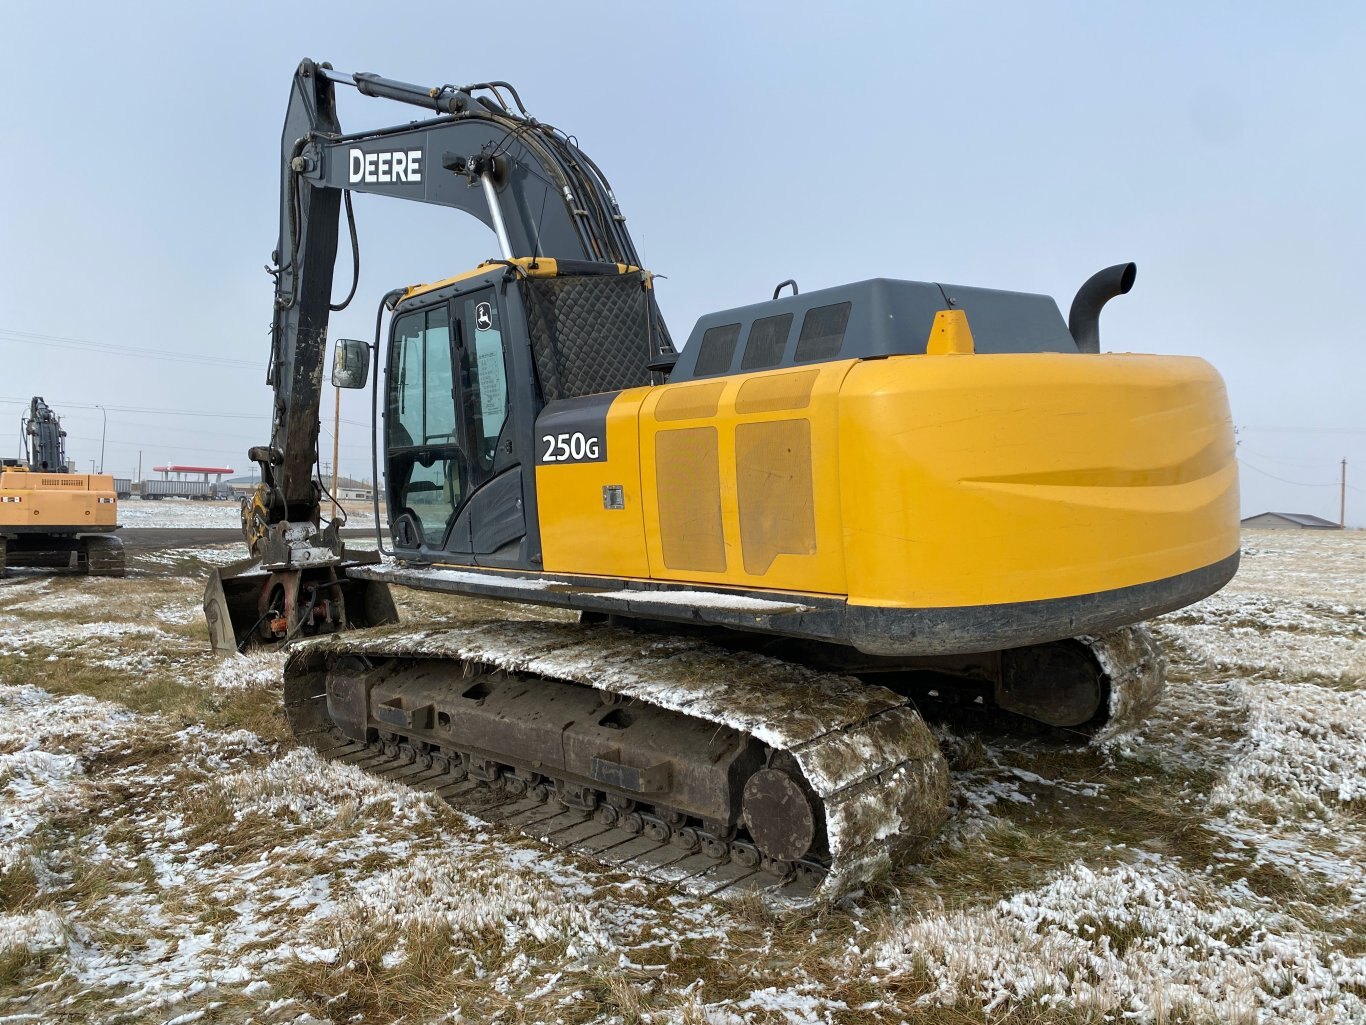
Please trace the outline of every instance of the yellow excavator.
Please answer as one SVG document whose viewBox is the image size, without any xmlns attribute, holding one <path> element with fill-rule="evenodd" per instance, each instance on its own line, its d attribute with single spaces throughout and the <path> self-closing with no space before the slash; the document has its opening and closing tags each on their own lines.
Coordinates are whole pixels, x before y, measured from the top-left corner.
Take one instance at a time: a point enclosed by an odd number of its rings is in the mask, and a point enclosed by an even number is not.
<svg viewBox="0 0 1366 1025">
<path fill-rule="evenodd" d="M 111 475 L 71 473 L 65 454 L 65 434 L 56 415 L 41 397 L 35 396 L 20 427 L 26 453 L 22 459 L 5 459 L 0 465 L 0 577 L 9 566 L 72 570 L 98 576 L 124 576 L 125 564 L 122 543 L 112 532 L 117 529 L 117 500 Z"/>
<path fill-rule="evenodd" d="M 1164 663 L 1142 621 L 1203 598 L 1231 579 L 1238 562 L 1237 476 L 1230 416 L 1220 376 L 1201 358 L 1100 352 L 1100 308 L 1134 285 L 1133 264 L 1107 268 L 1081 286 L 1066 321 L 1048 296 L 884 277 L 804 293 L 785 281 L 768 300 L 705 315 L 676 351 L 608 180 L 567 134 L 529 116 L 507 82 L 427 88 L 305 60 L 296 73 L 283 135 L 270 383 L 275 396 L 272 441 L 251 451 L 263 481 L 243 515 L 251 559 L 213 575 L 204 602 L 213 645 L 224 652 L 286 641 L 285 708 L 296 736 L 326 755 L 383 773 L 612 864 L 704 890 L 836 891 L 867 879 L 932 838 L 946 812 L 947 765 L 916 707 L 926 701 L 986 708 L 1084 738 L 1142 717 L 1161 692 Z M 317 464 L 318 412 L 328 319 L 332 289 L 344 205 L 357 280 L 359 257 L 351 191 L 459 208 L 492 228 L 500 253 L 470 271 L 382 296 L 373 341 L 338 340 L 331 378 L 338 387 L 364 387 L 373 355 L 386 366 L 371 382 L 389 520 L 372 553 L 346 549 L 337 522 L 325 523 Z M 580 622 L 490 622 L 455 628 L 398 625 L 390 585 L 574 611 Z M 427 119 L 348 135 L 336 120 L 335 87 L 427 108 Z"/>
</svg>

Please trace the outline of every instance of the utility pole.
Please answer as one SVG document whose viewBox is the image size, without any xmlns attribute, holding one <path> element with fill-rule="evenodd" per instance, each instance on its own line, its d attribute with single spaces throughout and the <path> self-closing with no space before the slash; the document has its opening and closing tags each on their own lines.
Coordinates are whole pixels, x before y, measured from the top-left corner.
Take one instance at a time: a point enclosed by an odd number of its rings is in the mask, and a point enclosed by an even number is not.
<svg viewBox="0 0 1366 1025">
<path fill-rule="evenodd" d="M 338 511 L 337 492 L 338 482 L 339 436 L 340 414 L 340 387 L 335 387 L 334 433 L 334 446 L 332 466 L 332 484 L 331 491 L 333 511 L 331 517 L 336 518 Z"/>
<path fill-rule="evenodd" d="M 1341 460 L 1340 502 L 1340 527 L 1345 530 L 1345 510 L 1347 461 L 1345 457 Z"/>
</svg>

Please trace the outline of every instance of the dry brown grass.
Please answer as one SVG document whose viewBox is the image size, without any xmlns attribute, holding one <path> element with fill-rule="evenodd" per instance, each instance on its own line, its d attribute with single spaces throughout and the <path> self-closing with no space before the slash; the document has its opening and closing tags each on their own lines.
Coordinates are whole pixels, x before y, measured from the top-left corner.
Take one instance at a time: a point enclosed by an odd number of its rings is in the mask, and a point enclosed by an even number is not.
<svg viewBox="0 0 1366 1025">
<path fill-rule="evenodd" d="M 11 855 L 11 860 L 6 864 L 0 864 L 0 913 L 17 913 L 30 910 L 39 904 L 39 886 L 37 876 L 32 864 L 31 855 L 26 847 Z"/>
<path fill-rule="evenodd" d="M 339 1021 L 420 1022 L 449 1011 L 458 1004 L 460 995 L 472 988 L 467 976 L 458 970 L 472 955 L 454 940 L 449 926 L 440 921 L 417 923 L 407 926 L 370 921 L 345 924 L 333 937 L 338 956 L 330 963 L 306 960 L 294 956 L 270 979 L 277 993 L 294 998 L 317 1015 Z M 393 965 L 385 965 L 386 955 L 396 951 L 402 954 Z"/>
<path fill-rule="evenodd" d="M 169 661 L 138 672 L 124 672 L 92 663 L 84 652 L 57 651 L 37 646 L 29 650 L 28 657 L 0 656 L 0 679 L 11 685 L 32 684 L 54 694 L 82 694 L 123 705 L 135 711 L 163 716 L 180 727 L 199 725 L 224 732 L 243 728 L 266 740 L 284 741 L 290 735 L 277 692 L 255 687 L 224 691 L 214 689 L 206 680 L 211 680 L 217 662 L 201 651 L 159 649 L 152 638 L 137 644 L 126 638 L 104 647 L 104 654 L 148 652 L 166 656 Z"/>
<path fill-rule="evenodd" d="M 22 946 L 0 948 L 0 992 L 32 984 L 34 975 L 41 973 L 54 961 L 54 955 L 49 952 L 34 951 Z"/>
</svg>

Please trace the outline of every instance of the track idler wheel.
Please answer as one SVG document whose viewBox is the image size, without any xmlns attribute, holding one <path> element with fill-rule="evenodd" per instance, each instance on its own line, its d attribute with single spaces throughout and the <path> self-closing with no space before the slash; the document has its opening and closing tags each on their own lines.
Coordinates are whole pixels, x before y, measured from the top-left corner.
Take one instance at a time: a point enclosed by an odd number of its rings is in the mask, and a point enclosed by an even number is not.
<svg viewBox="0 0 1366 1025">
<path fill-rule="evenodd" d="M 797 862 L 810 851 L 817 837 L 817 816 L 807 789 L 788 772 L 774 768 L 765 768 L 754 773 L 745 784 L 742 798 L 741 813 L 750 835 L 759 851 L 769 859 L 785 862 Z"/>
</svg>

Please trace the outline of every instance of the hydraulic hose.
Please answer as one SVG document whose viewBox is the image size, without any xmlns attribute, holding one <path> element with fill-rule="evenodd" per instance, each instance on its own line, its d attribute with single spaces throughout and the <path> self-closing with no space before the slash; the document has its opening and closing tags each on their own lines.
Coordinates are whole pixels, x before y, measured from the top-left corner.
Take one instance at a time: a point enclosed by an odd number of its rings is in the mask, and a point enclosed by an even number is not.
<svg viewBox="0 0 1366 1025">
<path fill-rule="evenodd" d="M 346 298 L 339 304 L 329 304 L 329 309 L 334 312 L 342 311 L 349 306 L 356 293 L 358 285 L 360 270 L 360 260 L 357 231 L 354 214 L 351 189 L 343 190 L 344 201 L 353 257 L 353 282 Z"/>
</svg>

